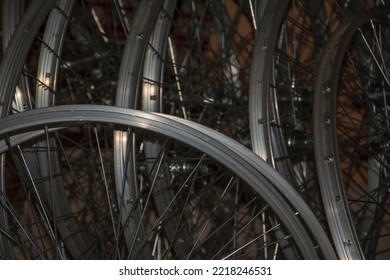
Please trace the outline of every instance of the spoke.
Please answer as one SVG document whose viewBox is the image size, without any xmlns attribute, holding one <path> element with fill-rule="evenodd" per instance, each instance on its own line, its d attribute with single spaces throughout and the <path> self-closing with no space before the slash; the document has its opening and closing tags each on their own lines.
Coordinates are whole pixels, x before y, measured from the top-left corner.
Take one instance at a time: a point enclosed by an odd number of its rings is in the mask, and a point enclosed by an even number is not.
<svg viewBox="0 0 390 280">
<path fill-rule="evenodd" d="M 130 24 L 126 16 L 124 9 L 123 1 L 121 0 L 112 0 L 114 3 L 117 14 L 121 23 L 121 25 L 126 37 L 127 37 L 128 34 L 130 29 Z"/>
<path fill-rule="evenodd" d="M 208 217 L 204 223 L 203 227 L 195 242 L 194 243 L 193 247 L 187 257 L 187 259 L 189 259 L 193 253 L 200 240 L 205 232 L 206 228 L 209 224 L 211 221 L 211 219 L 217 210 L 220 206 L 220 200 L 224 197 L 228 190 L 233 184 L 232 183 L 234 179 L 235 178 L 231 178 L 220 197 L 216 204 L 210 212 L 210 213 L 208 216 Z"/>
<path fill-rule="evenodd" d="M 265 259 L 268 259 L 267 244 L 267 236 L 266 231 L 267 233 L 267 227 L 265 211 L 264 210 L 261 214 L 262 222 L 263 237 L 264 249 L 264 253 Z"/>
<path fill-rule="evenodd" d="M 276 224 L 276 225 L 272 227 L 267 231 L 253 239 L 249 241 L 245 244 L 239 248 L 235 251 L 224 257 L 223 260 L 230 258 L 232 256 L 241 250 L 260 239 L 266 234 L 271 232 L 276 229 L 280 226 L 280 224 Z M 258 217 L 258 216 L 260 213 L 253 218 L 253 219 Z M 269 247 L 272 244 L 268 244 Z M 264 246 L 266 247 L 267 245 L 265 244 Z M 265 210 L 264 208 L 263 211 Z"/>
<path fill-rule="evenodd" d="M 225 245 L 221 247 L 220 252 L 219 250 L 217 254 L 211 259 L 215 259 L 217 255 L 221 254 L 224 249 L 242 232 L 247 229 L 248 226 L 261 215 L 264 211 L 268 209 L 268 206 L 266 206 L 262 209 L 254 216 L 238 231 L 236 233 Z M 252 243 L 253 240 L 251 241 L 245 245 L 237 249 L 233 252 L 223 258 L 224 259 L 228 258 L 233 255 L 237 252 L 241 250 L 243 248 Z M 263 233 L 254 240 L 256 240 L 263 237 Z"/>
<path fill-rule="evenodd" d="M 257 22 L 255 14 L 252 0 L 248 0 L 250 8 L 251 16 L 254 30 L 257 30 Z"/>
<path fill-rule="evenodd" d="M 363 40 L 364 44 L 369 52 L 371 57 L 373 60 L 381 75 L 383 79 L 386 83 L 387 87 L 390 88 L 390 82 L 388 77 L 384 70 L 381 66 L 381 64 L 376 57 L 373 50 L 372 49 L 369 44 L 366 37 L 360 27 L 359 30 L 358 29 L 360 35 Z"/>
<path fill-rule="evenodd" d="M 175 53 L 173 47 L 172 41 L 170 37 L 168 37 L 168 41 L 170 57 L 171 57 L 172 63 L 173 68 L 175 77 L 177 90 L 179 95 L 179 100 L 180 100 L 183 117 L 184 119 L 188 119 L 186 109 L 184 105 L 183 92 L 182 92 L 180 80 L 178 71 L 177 66 L 176 58 Z"/>
<path fill-rule="evenodd" d="M 157 166 L 156 171 L 149 190 L 147 198 L 143 206 L 144 207 L 140 217 L 140 220 L 137 227 L 135 237 L 136 235 L 136 237 L 133 241 L 133 243 L 130 248 L 129 255 L 130 257 L 130 255 L 134 249 L 135 242 L 136 242 L 137 236 L 143 223 L 145 222 L 146 212 L 150 204 L 153 192 L 156 185 L 156 181 L 158 180 L 159 171 L 162 165 L 164 157 L 165 157 L 165 150 L 162 150 L 162 151 L 159 157 Z"/>
<path fill-rule="evenodd" d="M 109 40 L 105 34 L 106 34 L 97 14 L 94 8 L 91 9 L 91 10 L 93 18 L 105 42 L 107 43 Z"/>
<path fill-rule="evenodd" d="M 17 213 L 8 200 L 4 195 L 4 194 L 0 193 L 0 201 L 3 208 L 10 214 L 12 218 L 16 223 L 21 231 L 23 232 L 24 236 L 28 239 L 29 243 L 34 249 L 37 255 L 42 259 L 46 259 L 46 258 L 36 243 L 35 239 L 30 231 L 28 231 L 28 227 L 25 226 L 25 223 L 21 217 L 20 219 Z M 3 235 L 7 235 L 9 240 L 15 241 L 14 237 L 6 233 Z M 22 247 L 23 247 L 23 244 L 18 244 Z"/>
<path fill-rule="evenodd" d="M 195 175 L 202 162 L 203 162 L 207 155 L 203 154 L 201 158 L 199 160 L 196 165 L 188 176 L 187 178 L 176 192 L 174 196 L 170 201 L 163 212 L 160 215 L 154 224 L 152 228 L 156 229 L 164 222 L 164 218 L 169 210 L 172 206 L 177 200 L 177 199 L 181 194 L 187 187 L 187 184 L 191 177 Z M 142 242 L 145 243 L 147 238 L 149 238 L 149 235 L 153 233 L 152 232 L 151 230 L 150 233 L 146 236 L 144 241 Z M 156 172 L 157 176 L 158 172 Z"/>
<path fill-rule="evenodd" d="M 56 246 L 58 238 L 57 220 L 56 222 L 57 216 L 55 204 L 56 204 L 55 198 L 55 194 L 57 186 L 54 184 L 52 168 L 52 159 L 51 154 L 52 154 L 50 146 L 51 140 L 50 142 L 48 128 L 46 125 L 45 130 L 46 143 L 47 151 L 46 150 L 48 166 L 49 177 L 49 181 L 51 188 L 50 192 L 51 196 L 51 201 L 53 216 L 53 223 L 54 229 L 50 230 L 54 236 L 53 237 L 53 242 L 55 246 Z M 44 212 L 45 217 L 47 221 L 49 225 L 49 221 L 48 218 Z M 24 159 L 22 159 L 24 160 L 26 169 L 28 169 L 27 164 Z M 36 192 L 37 196 L 39 196 L 38 192 Z M 43 205 L 41 205 L 43 211 Z M 19 149 L 21 153 L 20 146 L 19 148 Z M 61 257 L 64 258 L 64 256 Z M 31 179 L 32 181 L 32 176 Z"/>
<path fill-rule="evenodd" d="M 67 139 L 67 138 L 63 136 L 56 132 L 55 135 L 58 144 L 61 152 L 61 154 L 65 160 L 65 166 L 68 168 L 71 175 L 72 181 L 74 183 L 79 194 L 81 196 L 82 202 L 88 213 L 93 213 L 92 209 L 90 207 L 89 203 L 88 203 L 86 194 L 81 185 L 79 181 L 81 179 L 76 175 L 75 168 L 71 162 L 71 160 L 66 152 L 62 142 L 61 140 L 62 138 Z M 99 239 L 98 241 L 95 242 L 103 243 L 103 237 L 99 232 L 99 227 L 96 223 L 95 219 L 92 219 L 91 222 L 95 231 L 95 232 L 99 233 L 97 235 Z M 79 142 L 78 145 L 80 145 Z M 78 147 L 81 148 L 83 147 Z"/>
<path fill-rule="evenodd" d="M 49 214 L 48 214 L 41 198 L 41 196 L 36 186 L 32 175 L 29 168 L 22 151 L 19 145 L 17 145 L 18 152 L 25 170 L 26 171 L 31 184 L 33 188 L 35 194 L 38 201 L 39 209 L 43 216 L 45 222 L 45 226 L 49 229 L 49 234 L 58 254 L 58 256 L 62 259 L 64 259 L 62 252 L 58 246 L 58 242 L 54 230 L 51 225 L 50 219 L 49 218 Z M 53 185 L 50 186 L 54 187 Z M 54 208 L 54 203 L 53 206 Z"/>
<path fill-rule="evenodd" d="M 111 196 L 109 191 L 109 187 L 107 181 L 103 158 L 101 149 L 100 145 L 100 141 L 98 136 L 98 132 L 96 126 L 94 126 L 94 132 L 99 156 L 99 160 L 101 169 L 101 174 L 105 188 L 107 199 L 110 215 L 112 227 L 114 235 L 114 240 L 115 244 L 119 244 L 119 238 L 116 231 L 114 214 L 113 211 L 113 206 L 111 202 Z M 119 258 L 119 252 L 117 252 L 118 256 Z"/>
<path fill-rule="evenodd" d="M 385 61 L 383 55 L 383 46 L 382 39 L 381 35 L 382 35 L 381 29 L 381 25 L 380 24 L 378 28 L 379 30 L 379 37 L 377 33 L 378 33 L 375 28 L 374 22 L 371 18 L 370 22 L 371 26 L 374 36 L 378 52 L 379 52 L 381 69 L 383 69 L 385 77 L 389 77 L 387 70 Z"/>
</svg>

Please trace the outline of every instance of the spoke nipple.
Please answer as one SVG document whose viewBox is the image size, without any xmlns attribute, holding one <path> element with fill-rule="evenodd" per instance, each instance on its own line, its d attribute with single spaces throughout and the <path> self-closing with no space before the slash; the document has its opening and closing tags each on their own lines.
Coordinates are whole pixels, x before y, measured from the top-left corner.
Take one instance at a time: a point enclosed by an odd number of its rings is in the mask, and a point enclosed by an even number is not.
<svg viewBox="0 0 390 280">
<path fill-rule="evenodd" d="M 322 118 L 321 126 L 323 127 L 327 127 L 326 126 L 330 125 L 331 121 L 331 120 L 327 115 L 323 115 L 321 116 Z"/>
<path fill-rule="evenodd" d="M 133 203 L 134 202 L 133 198 L 129 198 L 129 200 L 128 198 L 126 202 L 129 204 Z"/>
<path fill-rule="evenodd" d="M 340 201 L 341 199 L 341 197 L 340 196 L 336 196 L 336 201 Z"/>
<path fill-rule="evenodd" d="M 268 44 L 266 42 L 262 47 L 263 50 L 266 50 L 268 46 Z"/>
<path fill-rule="evenodd" d="M 346 240 L 348 241 L 343 241 L 343 245 L 347 247 L 353 246 L 352 245 L 352 240 Z"/>
<path fill-rule="evenodd" d="M 330 89 L 327 85 L 323 90 L 322 93 L 325 94 L 329 94 L 331 90 Z"/>
<path fill-rule="evenodd" d="M 329 164 L 332 163 L 333 163 L 334 159 L 333 157 L 329 156 L 324 159 L 325 163 Z"/>
<path fill-rule="evenodd" d="M 143 33 L 138 33 L 137 36 L 138 39 L 143 39 L 144 35 Z"/>
</svg>

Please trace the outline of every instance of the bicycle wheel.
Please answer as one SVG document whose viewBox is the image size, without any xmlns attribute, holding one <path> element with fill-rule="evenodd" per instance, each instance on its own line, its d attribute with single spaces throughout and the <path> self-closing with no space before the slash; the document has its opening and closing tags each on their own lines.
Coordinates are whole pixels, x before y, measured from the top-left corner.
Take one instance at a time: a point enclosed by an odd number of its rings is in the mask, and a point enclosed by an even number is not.
<svg viewBox="0 0 390 280">
<path fill-rule="evenodd" d="M 2 55 L 5 50 L 11 37 L 15 27 L 19 21 L 24 9 L 23 1 L 2 1 L 2 23 L 1 27 L 2 33 Z M 9 247 L 6 240 L 3 240 L 3 238 L 0 238 L 0 252 L 6 252 L 5 255 L 11 256 L 13 251 Z M 7 227 L 7 220 L 5 216 L 1 212 L 0 219 L 0 228 L 4 228 Z"/>
<path fill-rule="evenodd" d="M 238 50 L 233 48 L 239 46 L 239 41 L 235 44 L 231 42 L 232 38 L 250 41 L 236 31 L 239 17 L 247 16 L 235 1 L 228 1 L 229 5 L 213 1 L 200 1 L 196 3 L 189 1 L 158 1 L 143 3 L 139 6 L 133 27 L 130 32 L 122 60 L 121 70 L 119 76 L 115 106 L 143 109 L 149 111 L 164 112 L 198 121 L 221 131 L 229 125 L 230 113 L 240 111 L 242 116 L 240 125 L 232 122 L 231 126 L 235 130 L 234 134 L 244 137 L 249 136 L 245 127 L 246 109 L 239 110 L 234 102 L 222 104 L 228 99 L 241 97 L 241 107 L 245 97 L 241 90 L 241 84 L 245 67 L 240 67 L 237 62 Z M 132 172 L 133 166 L 124 157 L 127 153 L 127 146 L 132 147 L 131 143 L 122 140 L 115 149 L 115 161 L 118 167 L 117 171 L 118 193 L 137 188 L 133 182 L 121 182 L 124 173 Z M 154 141 L 144 143 L 146 157 L 155 157 L 161 152 L 161 147 Z M 170 184 L 164 179 L 169 177 L 169 166 L 161 167 L 168 174 L 156 180 L 156 189 L 162 188 Z M 161 208 L 160 212 L 164 210 L 170 197 L 155 197 L 157 208 Z M 214 65 L 221 65 L 216 68 L 224 67 L 223 71 L 216 71 Z M 215 81 L 207 85 L 205 79 L 212 81 L 214 75 Z M 218 94 L 214 99 L 205 95 Z M 233 15 L 228 15 L 227 8 L 233 11 Z M 148 170 L 153 173 L 153 166 L 147 166 Z M 242 56 L 247 56 L 247 52 L 242 52 Z M 245 31 L 250 34 L 250 29 Z"/>
<path fill-rule="evenodd" d="M 389 86 L 387 64 L 389 57 L 389 46 L 387 41 L 389 20 L 388 15 L 390 11 L 387 5 L 365 11 L 351 18 L 337 30 L 329 41 L 320 64 L 318 79 L 315 90 L 314 106 L 316 157 L 324 203 L 328 206 L 327 213 L 333 236 L 339 255 L 348 258 L 388 258 L 389 254 L 388 242 L 389 238 L 388 219 L 388 169 L 387 156 L 388 112 L 386 92 Z"/>
<path fill-rule="evenodd" d="M 3 104 L 2 114 L 5 115 L 11 112 L 15 89 L 20 75 L 27 80 L 30 94 L 22 91 L 19 95 L 26 96 L 27 101 L 18 108 L 14 108 L 14 112 L 41 106 L 53 106 L 55 97 L 56 104 L 79 102 L 112 103 L 117 79 L 117 74 L 126 34 L 139 1 L 108 1 L 88 0 L 79 2 L 71 1 L 45 1 L 36 0 L 31 2 L 9 43 L 10 47 L 5 53 L 2 62 L 0 79 L 3 81 L 1 97 Z M 110 19 L 108 15 L 114 15 Z"/>
<path fill-rule="evenodd" d="M 174 245 L 168 244 L 163 235 L 164 227 L 172 217 L 179 216 L 181 222 L 177 229 L 175 242 L 184 242 L 180 238 L 184 232 L 192 236 L 190 249 L 184 257 L 189 258 L 261 258 L 268 257 L 284 258 L 277 246 L 286 246 L 286 242 L 298 250 L 297 258 L 334 257 L 333 250 L 316 218 L 291 187 L 269 166 L 245 148 L 226 137 L 202 126 L 171 117 L 113 107 L 90 105 L 73 105 L 32 110 L 6 117 L 0 120 L 1 149 L 3 153 L 8 149 L 13 158 L 22 157 L 28 151 L 36 152 L 31 144 L 35 142 L 31 137 L 50 139 L 49 135 L 54 132 L 65 168 L 68 172 L 56 175 L 68 177 L 62 181 L 70 184 L 65 189 L 68 193 L 69 203 L 76 210 L 72 213 L 85 225 L 85 230 L 95 238 L 93 244 L 105 257 L 120 258 L 137 258 L 145 246 L 151 246 L 153 255 L 165 258 L 175 258 Z M 163 216 L 156 216 L 156 209 L 151 199 L 155 178 L 148 178 L 141 193 L 134 197 L 128 197 L 127 203 L 142 204 L 143 216 L 137 227 L 144 227 L 145 237 L 139 236 L 137 250 L 133 251 L 123 244 L 123 230 L 114 196 L 110 194 L 115 188 L 108 178 L 108 169 L 113 168 L 111 160 L 105 161 L 104 154 L 110 153 L 110 147 L 102 147 L 99 143 L 108 135 L 113 133 L 113 128 L 132 132 L 147 138 L 151 137 L 160 139 L 166 144 L 167 152 L 174 148 L 186 151 L 194 165 L 188 167 L 187 178 L 176 178 L 170 187 L 176 188 L 176 195 Z M 29 192 L 21 196 L 22 186 L 34 184 L 31 180 L 20 177 L 18 184 L 6 180 L 5 191 L 2 195 L 2 206 L 10 218 L 10 229 L 4 233 L 23 254 L 18 257 L 55 257 L 51 250 L 60 250 L 63 240 L 47 231 L 50 235 L 37 234 L 38 230 L 31 227 L 38 227 L 41 233 L 56 227 L 55 222 L 70 216 L 48 220 L 43 217 L 44 205 L 40 203 L 36 193 L 32 193 L 33 188 L 25 188 Z M 154 159 L 146 159 L 139 153 L 137 164 L 139 175 L 143 172 L 146 161 L 154 160 L 157 169 L 163 160 L 177 166 L 181 161 L 165 153 Z M 100 178 L 95 178 L 95 172 L 77 177 L 79 170 L 72 168 L 72 161 L 86 160 L 93 167 L 100 168 Z M 277 216 L 282 223 L 270 228 L 263 217 L 268 211 Z M 19 212 L 20 197 L 31 198 L 35 197 L 35 201 L 23 200 L 29 206 L 31 211 Z M 282 239 L 273 239 L 274 232 L 281 228 L 289 234 Z M 50 140 L 45 150 L 39 149 L 39 153 L 50 154 Z M 26 223 L 27 217 L 34 221 L 33 225 Z M 22 140 L 16 136 L 21 133 L 25 133 Z M 206 203 L 206 197 L 215 201 Z M 86 195 L 93 190 L 94 196 Z M 33 216 L 34 211 L 42 216 Z M 291 198 L 287 203 L 284 196 Z M 28 165 L 23 166 L 28 172 Z M 281 195 L 278 189 L 286 195 Z M 185 200 L 178 197 L 185 196 Z"/>
<path fill-rule="evenodd" d="M 123 58 L 123 62 L 118 85 L 116 106 L 163 112 L 197 121 L 231 136 L 248 145 L 249 136 L 247 128 L 247 98 L 245 90 L 248 79 L 248 74 L 253 37 L 253 30 L 250 14 L 240 5 L 242 1 L 229 1 L 225 3 L 212 1 L 200 1 L 195 4 L 190 1 L 158 1 L 152 6 L 146 6 L 140 14 L 129 37 Z M 240 115 L 240 119 L 230 117 Z"/>
<path fill-rule="evenodd" d="M 294 186 L 310 205 L 323 224 L 327 228 L 325 209 L 328 205 L 323 205 L 320 193 L 314 155 L 312 119 L 310 118 L 313 108 L 313 91 L 315 84 L 320 57 L 326 42 L 333 30 L 349 15 L 357 13 L 365 7 L 373 4 L 366 1 L 330 1 L 269 1 L 262 16 L 258 21 L 261 28 L 257 32 L 252 64 L 249 97 L 249 108 L 251 141 L 253 150 L 276 169 Z"/>
<path fill-rule="evenodd" d="M 38 107 L 75 102 L 112 103 L 117 76 L 117 66 L 127 30 L 138 1 L 121 2 L 83 1 L 79 2 L 71 1 L 48 2 L 32 1 L 21 22 L 17 27 L 1 65 L 1 73 L 0 78 L 3 82 L 1 97 L 4 101 L 2 114 L 14 113 Z M 56 162 L 57 155 L 54 148 L 51 154 L 52 159 L 49 164 L 44 157 L 30 153 L 24 157 L 25 164 L 29 165 L 30 175 L 33 179 L 43 177 L 50 173 L 60 173 L 59 166 Z M 77 222 L 71 226 L 69 221 L 68 226 L 59 228 L 63 236 L 75 236 L 75 241 L 68 237 L 66 246 L 72 246 L 71 251 L 78 255 L 89 247 L 88 236 L 78 236 L 78 227 Z M 42 181 L 36 185 L 42 199 L 46 195 L 45 203 L 50 204 L 53 194 L 47 182 Z M 69 212 L 63 191 L 57 191 L 57 203 L 63 206 L 62 213 Z M 51 13 L 46 22 L 44 28 L 40 26 L 51 10 Z M 18 77 L 22 77 L 23 86 L 15 87 L 18 83 Z M 60 190 L 62 182 L 60 178 L 56 182 Z M 111 19 L 106 18 L 107 14 L 117 15 Z M 48 210 L 47 215 L 53 215 Z M 43 35 L 38 31 L 44 30 Z M 26 59 L 28 54 L 31 59 Z"/>
</svg>

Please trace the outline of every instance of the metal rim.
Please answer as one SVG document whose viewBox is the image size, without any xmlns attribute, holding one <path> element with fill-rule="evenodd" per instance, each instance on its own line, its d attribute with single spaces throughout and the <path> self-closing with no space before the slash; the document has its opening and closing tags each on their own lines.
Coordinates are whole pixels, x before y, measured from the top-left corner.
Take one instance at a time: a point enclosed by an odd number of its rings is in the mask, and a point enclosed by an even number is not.
<svg viewBox="0 0 390 280">
<path fill-rule="evenodd" d="M 313 117 L 315 121 L 314 126 L 314 130 L 316 161 L 319 175 L 321 190 L 325 205 L 328 205 L 327 214 L 334 241 L 340 258 L 351 259 L 362 259 L 365 257 L 360 244 L 352 219 L 342 175 L 337 131 L 336 103 L 339 84 L 339 77 L 341 69 L 341 64 L 349 43 L 351 39 L 360 27 L 372 18 L 389 14 L 389 7 L 377 7 L 353 17 L 340 26 L 329 41 L 323 55 L 319 69 L 318 78 L 316 83 L 314 105 Z"/>
<path fill-rule="evenodd" d="M 0 131 L 1 137 L 8 137 L 16 133 L 20 133 L 24 130 L 38 129 L 43 127 L 60 125 L 65 123 L 94 121 L 109 122 L 145 128 L 161 133 L 188 143 L 193 146 L 207 151 L 220 161 L 229 166 L 242 176 L 257 192 L 261 192 L 261 196 L 268 201 L 279 215 L 282 222 L 287 224 L 292 233 L 300 241 L 300 247 L 306 258 L 317 258 L 314 247 L 308 236 L 304 227 L 300 225 L 299 218 L 304 220 L 315 237 L 322 251 L 326 258 L 335 258 L 332 248 L 317 220 L 296 192 L 267 163 L 263 162 L 255 155 L 230 139 L 204 127 L 171 117 L 166 117 L 162 115 L 106 106 L 75 105 L 73 106 L 58 106 L 54 108 L 47 108 L 28 111 L 10 116 L 3 119 Z M 282 196 L 279 191 L 283 192 L 283 197 L 288 197 L 288 204 Z M 294 205 L 295 212 L 290 208 L 289 204 Z M 271 186 L 270 182 L 274 184 L 279 190 Z M 21 122 L 22 118 L 29 121 Z"/>
</svg>

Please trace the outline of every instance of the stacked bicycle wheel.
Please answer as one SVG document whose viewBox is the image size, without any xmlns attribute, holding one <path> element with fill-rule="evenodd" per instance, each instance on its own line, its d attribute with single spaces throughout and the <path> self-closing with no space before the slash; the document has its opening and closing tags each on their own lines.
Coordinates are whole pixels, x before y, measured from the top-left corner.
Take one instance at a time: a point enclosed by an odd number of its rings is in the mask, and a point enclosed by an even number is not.
<svg viewBox="0 0 390 280">
<path fill-rule="evenodd" d="M 267 1 L 260 4 L 251 0 L 202 1 L 68 0 L 3 1 L 2 29 L 3 51 L 0 67 L 0 91 L 1 107 L 0 130 L 1 174 L 0 203 L 0 258 L 9 259 L 354 259 L 388 257 L 387 244 L 387 110 L 387 11 L 384 3 L 323 1 L 314 4 L 309 1 Z"/>
</svg>

